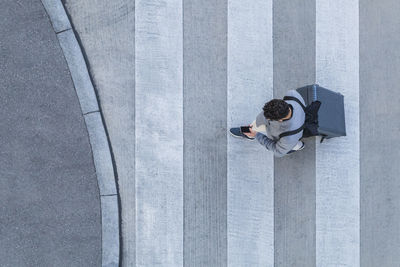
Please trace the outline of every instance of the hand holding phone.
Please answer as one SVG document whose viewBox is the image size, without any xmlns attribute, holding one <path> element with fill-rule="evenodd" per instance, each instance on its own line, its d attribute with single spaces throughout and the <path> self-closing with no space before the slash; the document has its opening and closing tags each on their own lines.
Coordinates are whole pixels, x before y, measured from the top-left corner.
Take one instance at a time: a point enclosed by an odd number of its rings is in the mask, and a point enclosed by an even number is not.
<svg viewBox="0 0 400 267">
<path fill-rule="evenodd" d="M 250 130 L 250 126 L 241 126 L 240 129 L 242 133 L 250 133 L 251 131 Z"/>
</svg>

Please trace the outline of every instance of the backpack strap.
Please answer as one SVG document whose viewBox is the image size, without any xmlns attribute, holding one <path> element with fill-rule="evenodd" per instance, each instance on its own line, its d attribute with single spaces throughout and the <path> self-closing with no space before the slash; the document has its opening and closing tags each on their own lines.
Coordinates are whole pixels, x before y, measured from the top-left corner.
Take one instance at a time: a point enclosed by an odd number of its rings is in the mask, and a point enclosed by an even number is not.
<svg viewBox="0 0 400 267">
<path fill-rule="evenodd" d="M 298 98 L 291 96 L 284 96 L 283 100 L 293 100 L 300 104 L 300 105 L 303 109 L 304 111 L 306 107 L 301 102 Z"/>
<path fill-rule="evenodd" d="M 284 132 L 279 135 L 279 138 L 283 138 L 282 137 L 296 134 L 304 129 L 306 123 L 304 123 L 301 127 L 295 130 Z M 284 96 L 283 100 L 293 100 L 297 102 L 303 109 L 304 111 L 305 109 L 305 107 L 298 98 L 291 96 Z"/>
<path fill-rule="evenodd" d="M 285 136 L 287 136 L 296 134 L 301 131 L 305 128 L 305 124 L 307 123 L 304 123 L 301 127 L 295 130 L 284 132 L 279 135 L 279 139 Z"/>
</svg>

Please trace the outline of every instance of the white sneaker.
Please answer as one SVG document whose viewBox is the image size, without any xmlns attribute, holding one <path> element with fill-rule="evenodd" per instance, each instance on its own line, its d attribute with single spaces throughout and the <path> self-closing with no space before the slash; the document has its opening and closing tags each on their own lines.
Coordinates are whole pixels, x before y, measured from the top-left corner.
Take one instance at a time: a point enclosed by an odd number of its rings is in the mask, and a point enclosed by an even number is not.
<svg viewBox="0 0 400 267">
<path fill-rule="evenodd" d="M 304 149 L 305 145 L 305 144 L 302 140 L 301 143 L 302 141 L 302 145 L 299 149 L 295 150 L 291 150 L 286 154 L 291 154 L 291 153 L 299 151 L 303 149 Z"/>
<path fill-rule="evenodd" d="M 302 140 L 301 143 L 302 141 L 302 146 L 297 150 L 300 150 L 304 149 L 305 145 L 305 144 Z"/>
</svg>

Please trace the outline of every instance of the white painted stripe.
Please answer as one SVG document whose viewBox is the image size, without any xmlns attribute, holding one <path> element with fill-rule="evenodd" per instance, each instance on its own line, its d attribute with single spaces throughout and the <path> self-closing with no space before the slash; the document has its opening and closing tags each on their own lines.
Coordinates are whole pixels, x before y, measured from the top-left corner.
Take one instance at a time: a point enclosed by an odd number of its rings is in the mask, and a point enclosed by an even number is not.
<svg viewBox="0 0 400 267">
<path fill-rule="evenodd" d="M 227 220 L 228 234 L 228 266 L 273 266 L 274 261 L 273 244 L 273 220 L 273 155 L 260 145 L 256 140 L 252 141 L 235 138 L 228 135 L 228 216 Z M 262 109 L 265 102 L 273 97 L 272 79 L 273 75 L 272 30 L 272 0 L 230 0 L 228 5 L 228 128 L 244 125 L 249 125 Z"/>
<path fill-rule="evenodd" d="M 135 0 L 135 40 L 136 50 L 135 61 L 136 75 L 135 102 L 136 148 L 135 152 L 136 206 L 136 266 L 183 266 L 183 260 L 183 109 L 183 84 L 182 71 L 183 61 L 182 0 L 176 0 L 164 1 L 160 0 Z"/>
<path fill-rule="evenodd" d="M 360 192 L 359 149 L 359 31 L 358 0 L 319 0 L 316 6 L 316 69 L 317 83 L 324 87 L 344 94 L 347 136 L 326 140 L 320 145 L 317 141 L 316 185 L 316 266 L 320 267 L 341 266 L 350 266 L 355 267 L 360 265 L 359 256 L 360 237 L 359 232 L 360 223 L 359 218 L 360 214 L 359 203 Z"/>
</svg>

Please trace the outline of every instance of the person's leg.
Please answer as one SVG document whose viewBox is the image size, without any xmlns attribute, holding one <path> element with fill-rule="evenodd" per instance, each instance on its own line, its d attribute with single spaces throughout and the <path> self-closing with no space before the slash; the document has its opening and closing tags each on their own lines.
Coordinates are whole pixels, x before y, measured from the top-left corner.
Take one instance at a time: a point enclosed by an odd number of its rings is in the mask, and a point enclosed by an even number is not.
<svg viewBox="0 0 400 267">
<path fill-rule="evenodd" d="M 301 149 L 302 149 L 303 145 L 303 142 L 299 140 L 295 147 L 286 154 L 289 154 L 295 152 Z"/>
<path fill-rule="evenodd" d="M 300 149 L 303 145 L 303 142 L 302 141 L 298 141 L 298 142 L 294 148 L 292 148 L 292 150 L 296 150 Z"/>
</svg>

